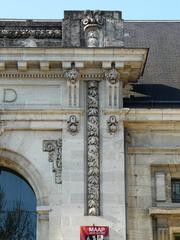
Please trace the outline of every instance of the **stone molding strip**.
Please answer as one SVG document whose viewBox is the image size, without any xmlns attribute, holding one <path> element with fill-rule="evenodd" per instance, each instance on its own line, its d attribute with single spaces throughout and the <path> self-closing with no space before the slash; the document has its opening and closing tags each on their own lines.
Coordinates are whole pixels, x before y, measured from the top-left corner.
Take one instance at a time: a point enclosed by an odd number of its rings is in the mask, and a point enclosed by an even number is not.
<svg viewBox="0 0 180 240">
<path fill-rule="evenodd" d="M 176 207 L 172 208 L 172 207 L 167 208 L 169 207 L 160 208 L 156 207 L 153 207 L 148 209 L 149 213 L 149 215 L 174 215 L 172 216 L 178 215 L 179 217 L 180 213 L 180 208 Z"/>
<path fill-rule="evenodd" d="M 170 148 L 172 147 L 163 147 L 165 148 L 157 147 L 129 147 L 128 150 L 128 154 L 145 154 L 149 155 L 153 154 L 172 155 L 180 154 L 180 147 Z"/>
<path fill-rule="evenodd" d="M 41 73 L 13 73 L 4 72 L 0 73 L 0 78 L 51 78 L 66 79 L 65 73 L 62 72 L 58 73 Z M 98 73 L 100 74 L 80 74 L 79 79 L 89 81 L 91 79 L 99 80 L 100 81 L 104 78 L 104 74 L 102 73 Z"/>
</svg>

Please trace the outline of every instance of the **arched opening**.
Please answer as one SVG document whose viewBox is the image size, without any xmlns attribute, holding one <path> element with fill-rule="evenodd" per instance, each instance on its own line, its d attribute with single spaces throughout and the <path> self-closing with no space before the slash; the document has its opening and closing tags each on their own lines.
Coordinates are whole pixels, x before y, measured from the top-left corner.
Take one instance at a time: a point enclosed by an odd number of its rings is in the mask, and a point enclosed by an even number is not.
<svg viewBox="0 0 180 240">
<path fill-rule="evenodd" d="M 26 239 L 29 240 L 36 240 L 36 198 L 35 194 L 33 190 L 27 181 L 20 175 L 14 171 L 4 167 L 0 167 L 0 233 L 1 239 L 5 239 L 22 240 Z"/>
</svg>

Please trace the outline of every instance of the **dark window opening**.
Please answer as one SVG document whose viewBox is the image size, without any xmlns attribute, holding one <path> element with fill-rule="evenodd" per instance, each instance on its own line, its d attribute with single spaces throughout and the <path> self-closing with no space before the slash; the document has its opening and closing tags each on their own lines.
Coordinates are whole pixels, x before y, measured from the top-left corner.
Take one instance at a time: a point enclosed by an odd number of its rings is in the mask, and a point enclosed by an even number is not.
<svg viewBox="0 0 180 240">
<path fill-rule="evenodd" d="M 175 203 L 180 203 L 180 179 L 172 179 L 171 183 L 172 195 L 172 202 Z"/>
<path fill-rule="evenodd" d="M 31 187 L 26 180 L 16 173 L 8 169 L 0 168 L 0 239 L 7 240 L 36 240 L 36 198 L 34 193 Z"/>
<path fill-rule="evenodd" d="M 180 234 L 178 232 L 176 235 L 175 233 L 174 240 L 180 240 Z"/>
</svg>

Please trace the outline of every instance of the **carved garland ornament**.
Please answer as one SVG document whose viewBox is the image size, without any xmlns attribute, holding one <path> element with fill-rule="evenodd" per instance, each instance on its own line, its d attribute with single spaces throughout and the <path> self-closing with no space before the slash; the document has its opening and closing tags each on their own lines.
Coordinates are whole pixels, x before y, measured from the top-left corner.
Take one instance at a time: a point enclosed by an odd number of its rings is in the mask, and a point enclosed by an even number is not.
<svg viewBox="0 0 180 240">
<path fill-rule="evenodd" d="M 57 184 L 61 184 L 62 182 L 62 139 L 57 139 L 59 140 L 44 140 L 43 143 L 43 149 L 45 152 L 49 152 L 49 159 L 48 157 L 49 162 L 52 162 L 53 166 L 53 171 L 55 174 L 55 181 Z"/>
<path fill-rule="evenodd" d="M 88 83 L 87 116 L 87 133 L 88 137 L 87 142 L 87 187 L 88 212 L 88 215 L 94 216 L 98 216 L 100 213 L 100 173 L 99 146 L 99 105 L 98 86 L 98 82 L 96 81 L 89 81 Z"/>
</svg>

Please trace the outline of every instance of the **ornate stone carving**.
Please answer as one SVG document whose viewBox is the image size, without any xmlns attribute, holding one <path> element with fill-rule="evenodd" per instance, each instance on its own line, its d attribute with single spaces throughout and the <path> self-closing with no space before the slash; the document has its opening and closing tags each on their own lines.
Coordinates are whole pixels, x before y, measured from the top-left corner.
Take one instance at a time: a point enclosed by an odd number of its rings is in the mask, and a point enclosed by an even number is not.
<svg viewBox="0 0 180 240">
<path fill-rule="evenodd" d="M 53 166 L 53 171 L 55 174 L 55 181 L 57 184 L 61 184 L 62 182 L 62 139 L 57 139 L 59 140 L 44 140 L 43 143 L 43 151 L 48 152 L 49 152 L 49 159 L 48 157 L 49 162 L 52 162 Z"/>
<path fill-rule="evenodd" d="M 95 11 L 87 10 L 84 13 L 84 17 L 82 21 L 83 24 L 85 28 L 89 26 L 89 25 L 93 25 L 102 26 L 104 23 L 104 19 L 102 15 L 102 12 L 98 10 Z"/>
<path fill-rule="evenodd" d="M 98 47 L 99 45 L 99 35 L 98 31 L 88 31 L 87 34 L 87 43 L 88 47 Z"/>
<path fill-rule="evenodd" d="M 98 82 L 96 81 L 89 81 L 88 84 L 87 108 L 87 199 L 88 215 L 97 216 L 100 214 L 100 171 L 99 142 L 99 105 L 98 86 Z"/>
<path fill-rule="evenodd" d="M 106 80 L 110 81 L 109 82 L 109 83 L 114 84 L 116 84 L 120 75 L 118 71 L 114 68 L 113 68 L 110 70 L 105 72 L 105 76 Z"/>
<path fill-rule="evenodd" d="M 114 68 L 113 68 L 110 70 L 105 72 L 105 77 L 107 84 L 107 93 L 108 99 L 107 97 L 108 103 L 108 107 L 114 108 L 118 108 L 119 106 L 120 89 L 119 88 L 119 79 L 120 75 L 118 71 Z"/>
<path fill-rule="evenodd" d="M 107 122 L 108 126 L 108 130 L 111 134 L 115 133 L 118 129 L 118 122 L 116 118 L 117 117 L 113 115 L 111 116 L 110 116 L 108 121 Z"/>
<path fill-rule="evenodd" d="M 71 84 L 75 84 L 76 83 L 78 78 L 80 75 L 78 71 L 74 68 L 72 68 L 72 69 L 68 71 L 65 73 L 65 77 L 69 80 Z"/>
<path fill-rule="evenodd" d="M 65 77 L 67 78 L 68 82 L 68 90 L 69 102 L 69 106 L 75 107 L 79 107 L 79 82 L 80 74 L 73 66 L 73 68 L 65 73 Z"/>
<path fill-rule="evenodd" d="M 51 29 L 47 30 L 43 29 L 0 29 L 0 38 L 8 38 L 12 39 L 21 38 L 27 39 L 26 38 L 32 37 L 36 39 L 46 39 L 44 38 L 51 39 L 61 39 L 62 37 L 62 31 L 59 29 Z"/>
<path fill-rule="evenodd" d="M 69 132 L 73 135 L 77 134 L 78 131 L 79 121 L 78 121 L 76 116 L 75 115 L 71 115 L 69 118 L 68 122 L 67 120 L 68 127 L 67 127 Z"/>
<path fill-rule="evenodd" d="M 87 47 L 99 47 L 100 45 L 100 29 L 104 23 L 104 19 L 101 11 L 92 11 L 88 10 L 84 12 L 84 18 L 82 19 L 82 23 L 84 26 L 85 35 L 86 43 Z"/>
</svg>

